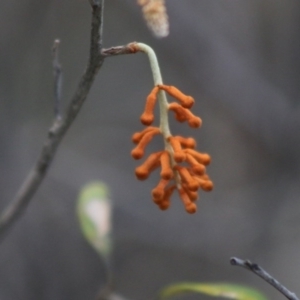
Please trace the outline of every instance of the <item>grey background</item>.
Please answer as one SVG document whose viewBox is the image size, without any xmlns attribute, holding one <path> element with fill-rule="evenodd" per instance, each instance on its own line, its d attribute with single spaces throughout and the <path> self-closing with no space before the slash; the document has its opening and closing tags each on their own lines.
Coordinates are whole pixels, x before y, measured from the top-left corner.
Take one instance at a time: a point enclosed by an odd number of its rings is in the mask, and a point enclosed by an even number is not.
<svg viewBox="0 0 300 300">
<path fill-rule="evenodd" d="M 139 8 L 134 0 L 105 1 L 104 47 L 109 47 L 138 41 L 148 43 L 156 50 L 166 84 L 175 85 L 197 99 L 194 111 L 204 120 L 201 130 L 192 130 L 185 124 L 171 123 L 173 132 L 196 137 L 201 151 L 211 153 L 213 161 L 208 171 L 216 186 L 212 193 L 202 193 L 197 214 L 191 216 L 186 214 L 178 198 L 174 196 L 171 208 L 165 212 L 160 212 L 150 199 L 150 192 L 157 182 L 157 174 L 143 182 L 137 182 L 133 169 L 139 164 L 130 157 L 132 133 L 142 128 L 138 120 L 144 106 L 145 97 L 153 86 L 147 57 L 141 54 L 110 58 L 105 61 L 81 113 L 63 141 L 48 175 L 26 212 L 0 246 L 0 300 L 67 299 L 93 299 L 104 278 L 102 265 L 97 256 L 81 236 L 75 214 L 76 197 L 81 186 L 90 180 L 101 179 L 111 186 L 114 204 L 114 229 L 115 247 L 113 258 L 116 291 L 131 299 L 149 299 L 165 284 L 180 281 L 228 281 L 252 285 L 262 289 L 272 299 L 283 299 L 279 294 L 253 275 L 243 270 L 229 266 L 229 259 L 232 255 L 250 259 L 262 265 L 292 290 L 300 294 L 299 284 L 300 262 L 299 205 L 300 121 L 299 101 L 300 91 L 300 2 L 295 0 L 168 0 L 167 5 L 170 22 L 170 37 L 160 40 L 155 39 L 147 29 Z M 87 0 L 33 0 L 19 1 L 0 1 L 0 173 L 1 209 L 7 205 L 36 159 L 52 120 L 53 90 L 51 47 L 55 38 L 61 38 L 60 58 L 64 68 L 63 89 L 64 106 L 68 102 L 85 67 L 88 54 L 90 10 Z M 149 147 L 149 152 L 161 145 L 157 138 Z M 197 296 L 185 299 L 201 299 Z"/>
</svg>

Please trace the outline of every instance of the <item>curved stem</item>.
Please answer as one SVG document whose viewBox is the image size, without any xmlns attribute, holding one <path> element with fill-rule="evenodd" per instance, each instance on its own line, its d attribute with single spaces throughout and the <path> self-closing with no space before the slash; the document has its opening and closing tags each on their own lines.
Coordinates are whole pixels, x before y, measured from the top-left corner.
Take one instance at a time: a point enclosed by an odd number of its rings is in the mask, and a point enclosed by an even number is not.
<svg viewBox="0 0 300 300">
<path fill-rule="evenodd" d="M 146 53 L 148 56 L 155 86 L 158 85 L 163 85 L 163 82 L 158 62 L 156 55 L 153 49 L 149 46 L 145 44 L 141 43 L 137 43 L 135 44 L 139 51 Z M 169 126 L 168 115 L 168 103 L 165 92 L 161 90 L 158 93 L 158 97 L 160 112 L 160 129 L 164 138 L 166 143 L 166 140 L 171 134 Z"/>
<path fill-rule="evenodd" d="M 169 137 L 172 136 L 169 125 L 168 112 L 168 108 L 169 104 L 166 96 L 165 91 L 160 89 L 158 93 L 159 108 L 160 114 L 160 124 L 159 128 L 164 138 L 165 149 L 170 153 L 171 167 L 175 167 L 177 164 L 174 159 L 174 151 L 171 145 L 168 140 Z M 139 51 L 146 53 L 148 56 L 155 86 L 159 85 L 163 85 L 163 82 L 158 61 L 155 53 L 153 49 L 149 46 L 143 43 L 135 43 L 134 45 L 137 49 Z M 181 181 L 179 173 L 176 170 L 174 171 L 175 181 L 178 189 L 181 189 Z"/>
</svg>

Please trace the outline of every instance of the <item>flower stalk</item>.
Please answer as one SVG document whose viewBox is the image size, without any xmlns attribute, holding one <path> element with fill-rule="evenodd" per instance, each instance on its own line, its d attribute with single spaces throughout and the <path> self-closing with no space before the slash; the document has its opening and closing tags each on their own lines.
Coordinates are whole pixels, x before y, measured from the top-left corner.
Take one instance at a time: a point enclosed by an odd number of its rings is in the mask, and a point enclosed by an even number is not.
<svg viewBox="0 0 300 300">
<path fill-rule="evenodd" d="M 136 51 L 144 52 L 148 56 L 153 76 L 154 83 L 154 87 L 146 99 L 146 103 L 144 111 L 141 116 L 141 123 L 147 127 L 143 130 L 134 134 L 132 140 L 136 145 L 131 154 L 134 159 L 141 159 L 144 155 L 147 144 L 151 141 L 154 136 L 159 134 L 163 135 L 165 150 L 153 153 L 147 158 L 143 164 L 136 168 L 135 172 L 138 179 L 143 180 L 147 179 L 151 172 L 161 166 L 160 179 L 158 184 L 152 191 L 153 201 L 163 210 L 167 209 L 170 205 L 170 199 L 174 190 L 177 189 L 180 197 L 188 213 L 195 213 L 197 208 L 195 202 L 198 197 L 197 190 L 201 189 L 205 191 L 209 191 L 213 188 L 213 184 L 206 172 L 206 167 L 210 162 L 210 155 L 195 151 L 196 141 L 192 138 L 187 138 L 180 136 L 173 136 L 170 130 L 169 123 L 169 111 L 173 111 L 175 115 L 175 119 L 180 122 L 187 122 L 191 128 L 198 128 L 202 125 L 202 120 L 193 114 L 190 110 L 195 102 L 193 97 L 186 95 L 174 86 L 168 86 L 163 84 L 162 78 L 157 58 L 152 48 L 142 43 L 133 43 L 130 47 L 134 47 Z M 159 127 L 152 126 L 155 119 L 154 112 L 154 108 L 158 101 L 160 114 Z M 166 96 L 166 93 L 177 100 L 178 102 L 169 103 Z"/>
</svg>

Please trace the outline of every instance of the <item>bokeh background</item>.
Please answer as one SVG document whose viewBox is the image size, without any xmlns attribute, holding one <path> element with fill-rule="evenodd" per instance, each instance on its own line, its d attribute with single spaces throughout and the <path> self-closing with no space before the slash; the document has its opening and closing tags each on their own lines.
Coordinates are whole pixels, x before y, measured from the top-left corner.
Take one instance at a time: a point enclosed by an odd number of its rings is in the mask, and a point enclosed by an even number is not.
<svg viewBox="0 0 300 300">
<path fill-rule="evenodd" d="M 4 300 L 73 299 L 93 299 L 104 279 L 103 265 L 81 235 L 75 213 L 78 191 L 88 181 L 98 179 L 105 181 L 111 188 L 114 205 L 114 240 L 113 267 L 116 291 L 129 299 L 151 299 L 163 285 L 180 281 L 227 281 L 251 285 L 261 289 L 272 299 L 283 299 L 280 294 L 249 272 L 229 266 L 229 257 L 234 256 L 250 259 L 260 264 L 299 295 L 300 254 L 299 212 L 300 114 L 299 106 L 300 88 L 300 2 L 296 0 L 184 0 L 167 0 L 167 6 L 170 22 L 170 36 L 158 41 L 148 30 L 135 0 L 105 1 L 104 47 L 110 47 L 138 41 L 151 45 L 156 51 L 166 84 L 173 85 L 196 98 L 194 112 L 202 117 L 204 126 L 198 131 L 172 121 L 172 132 L 196 137 L 200 151 L 211 153 L 212 163 L 208 170 L 216 188 L 210 193 L 201 193 L 196 215 L 188 215 L 177 197 L 173 198 L 172 207 L 163 213 L 152 203 L 150 192 L 159 179 L 157 174 L 143 182 L 137 182 L 133 169 L 139 164 L 130 157 L 132 133 L 142 128 L 139 120 L 146 96 L 152 87 L 152 79 L 147 57 L 142 54 L 115 57 L 106 59 L 82 110 L 62 143 L 48 175 L 25 213 L 0 246 L 0 298 Z M 53 117 L 53 85 L 51 48 L 55 38 L 61 39 L 60 58 L 64 71 L 63 84 L 63 101 L 66 106 L 86 65 L 89 42 L 90 8 L 87 0 L 0 1 L 0 172 L 1 210 L 10 202 L 38 155 Z M 148 149 L 157 149 L 162 143 L 156 138 Z M 201 299 L 194 296 L 185 299 Z"/>
</svg>

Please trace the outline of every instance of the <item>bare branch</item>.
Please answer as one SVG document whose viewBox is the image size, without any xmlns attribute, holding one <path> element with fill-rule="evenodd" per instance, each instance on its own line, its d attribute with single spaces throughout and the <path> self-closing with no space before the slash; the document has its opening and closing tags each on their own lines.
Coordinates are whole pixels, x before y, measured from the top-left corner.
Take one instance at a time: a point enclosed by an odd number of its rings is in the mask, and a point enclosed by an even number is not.
<svg viewBox="0 0 300 300">
<path fill-rule="evenodd" d="M 76 91 L 72 99 L 64 117 L 61 119 L 55 119 L 48 133 L 48 135 L 40 154 L 35 164 L 12 201 L 0 216 L 0 236 L 2 237 L 24 211 L 33 196 L 41 183 L 47 172 L 60 143 L 65 134 L 80 110 L 89 92 L 96 75 L 98 72 L 103 62 L 104 57 L 101 53 L 103 18 L 103 12 L 104 0 L 100 0 L 92 6 L 91 36 L 90 51 L 90 55 L 86 70 L 83 75 L 79 83 Z"/>
<path fill-rule="evenodd" d="M 55 118 L 60 119 L 61 119 L 61 99 L 62 79 L 62 69 L 59 60 L 58 52 L 60 43 L 60 40 L 56 39 L 53 46 L 52 50 L 53 54 L 53 63 L 54 83 L 54 112 Z"/>
<path fill-rule="evenodd" d="M 230 260 L 231 265 L 235 266 L 239 266 L 251 271 L 255 274 L 260 277 L 271 285 L 281 293 L 288 299 L 293 300 L 299 300 L 295 293 L 294 293 L 290 291 L 274 278 L 262 268 L 258 265 L 248 260 L 243 260 L 238 258 L 232 257 Z"/>
</svg>

